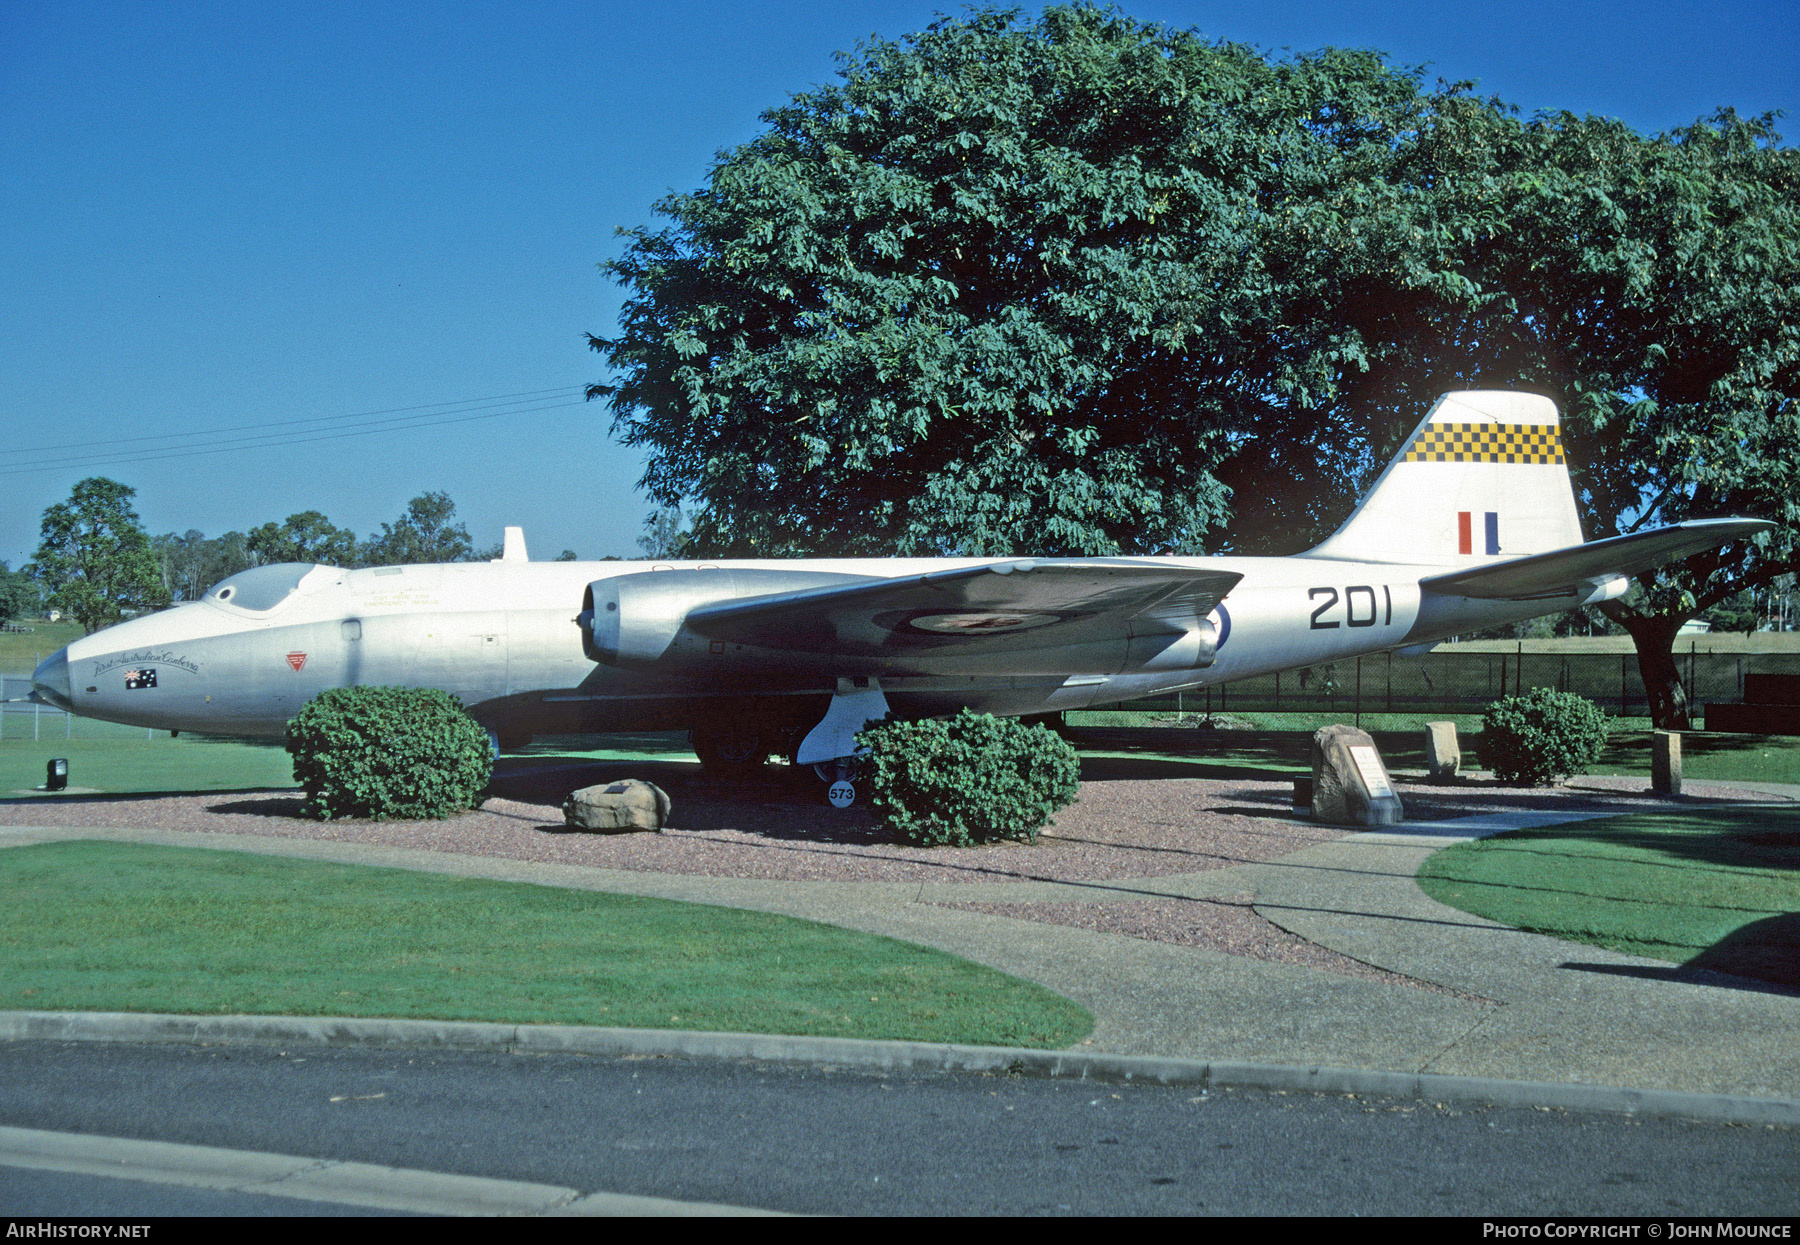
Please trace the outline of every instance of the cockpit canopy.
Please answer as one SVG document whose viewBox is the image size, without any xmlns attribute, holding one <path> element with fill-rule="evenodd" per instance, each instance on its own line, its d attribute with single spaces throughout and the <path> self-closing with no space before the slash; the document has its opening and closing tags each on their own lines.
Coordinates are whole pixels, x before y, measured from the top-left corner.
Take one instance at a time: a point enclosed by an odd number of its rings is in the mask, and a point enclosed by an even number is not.
<svg viewBox="0 0 1800 1245">
<path fill-rule="evenodd" d="M 280 563 L 251 568 L 229 576 L 217 584 L 202 597 L 205 602 L 264 613 L 275 608 L 296 592 L 302 582 L 315 572 L 334 570 L 319 564 L 295 563 Z"/>
</svg>

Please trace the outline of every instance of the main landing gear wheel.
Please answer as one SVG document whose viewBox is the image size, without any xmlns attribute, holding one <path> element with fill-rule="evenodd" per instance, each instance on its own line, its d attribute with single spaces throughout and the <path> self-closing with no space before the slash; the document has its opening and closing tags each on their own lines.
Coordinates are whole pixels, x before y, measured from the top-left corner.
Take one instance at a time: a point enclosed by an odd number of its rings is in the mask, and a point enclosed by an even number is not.
<svg viewBox="0 0 1800 1245">
<path fill-rule="evenodd" d="M 697 725 L 690 733 L 690 741 L 707 775 L 725 778 L 750 778 L 762 770 L 771 750 L 764 732 L 749 723 L 725 721 Z"/>
</svg>

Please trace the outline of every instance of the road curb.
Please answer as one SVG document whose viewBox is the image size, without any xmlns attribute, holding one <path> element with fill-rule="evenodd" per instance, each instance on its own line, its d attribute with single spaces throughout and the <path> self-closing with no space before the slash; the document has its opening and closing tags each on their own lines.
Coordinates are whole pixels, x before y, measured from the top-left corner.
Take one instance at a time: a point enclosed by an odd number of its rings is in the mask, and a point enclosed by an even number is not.
<svg viewBox="0 0 1800 1245">
<path fill-rule="evenodd" d="M 1800 1127 L 1800 1102 L 1783 1099 L 1318 1066 L 1296 1066 L 1094 1052 L 720 1032 L 341 1017 L 211 1016 L 168 1014 L 0 1011 L 0 1040 L 386 1047 L 754 1060 L 864 1069 L 940 1071 L 1271 1091 L 1367 1095 L 1427 1101 L 1557 1109 L 1746 1125 Z"/>
</svg>

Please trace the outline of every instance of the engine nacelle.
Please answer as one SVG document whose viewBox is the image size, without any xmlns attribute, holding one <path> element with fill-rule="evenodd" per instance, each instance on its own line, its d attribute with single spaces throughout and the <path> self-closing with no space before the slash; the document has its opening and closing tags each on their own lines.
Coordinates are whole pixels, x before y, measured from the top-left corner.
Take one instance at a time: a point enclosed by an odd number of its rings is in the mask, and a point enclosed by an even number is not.
<svg viewBox="0 0 1800 1245">
<path fill-rule="evenodd" d="M 584 651 L 590 660 L 627 669 L 668 669 L 706 658 L 711 641 L 686 629 L 685 620 L 690 611 L 718 601 L 767 596 L 856 582 L 866 577 L 828 572 L 770 569 L 689 568 L 627 573 L 591 582 L 585 592 L 580 621 Z"/>
</svg>

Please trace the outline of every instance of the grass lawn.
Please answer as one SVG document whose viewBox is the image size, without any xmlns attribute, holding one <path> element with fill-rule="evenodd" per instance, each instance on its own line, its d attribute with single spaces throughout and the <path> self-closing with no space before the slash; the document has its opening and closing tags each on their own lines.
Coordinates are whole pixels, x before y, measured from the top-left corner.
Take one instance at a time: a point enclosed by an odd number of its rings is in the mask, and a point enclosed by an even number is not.
<svg viewBox="0 0 1800 1245">
<path fill-rule="evenodd" d="M 147 741 L 141 728 L 118 728 L 128 733 L 124 737 L 63 739 L 60 735 L 38 741 L 10 739 L 0 743 L 0 799 L 16 791 L 43 786 L 47 760 L 65 757 L 69 762 L 70 784 L 111 793 L 198 792 L 294 786 L 291 759 L 281 745 L 184 736 L 173 740 L 164 731 Z"/>
<path fill-rule="evenodd" d="M 1327 724 L 1351 721 L 1350 715 L 1251 713 L 1229 715 L 1252 730 L 1188 728 L 1193 743 L 1171 751 L 1165 735 L 1131 747 L 1129 727 L 1175 727 L 1171 714 L 1119 710 L 1071 713 L 1066 717 L 1086 756 L 1154 758 L 1190 766 L 1195 776 L 1240 776 L 1245 769 L 1299 773 L 1310 768 L 1310 733 Z M 1691 732 L 1683 735 L 1684 776 L 1694 780 L 1800 782 L 1800 737 Z M 1371 733 L 1390 769 L 1424 769 L 1424 716 L 1365 713 L 1361 725 Z M 1651 729 L 1647 719 L 1615 719 L 1607 750 L 1590 772 L 1601 775 L 1650 776 Z M 1456 721 L 1466 766 L 1479 767 L 1480 716 L 1448 715 L 1428 719 Z"/>
<path fill-rule="evenodd" d="M 0 631 L 0 671 L 9 674 L 31 673 L 40 661 L 87 633 L 79 623 L 71 621 L 47 622 L 41 619 L 18 619 L 17 625 L 32 628 L 29 632 Z"/>
<path fill-rule="evenodd" d="M 1636 815 L 1518 831 L 1445 849 L 1429 858 L 1418 874 L 1422 889 L 1439 902 L 1523 929 L 1637 955 L 1700 966 L 1800 987 L 1800 809 L 1757 807 Z"/>
<path fill-rule="evenodd" d="M 627 760 L 698 761 L 689 743 L 686 731 L 624 733 L 601 735 L 554 735 L 537 737 L 527 747 L 504 754 L 509 758 L 540 758 L 551 761 L 567 760 L 571 762 Z"/>
<path fill-rule="evenodd" d="M 86 841 L 0 850 L 0 1008 L 403 1017 L 713 1030 L 1061 1047 L 1092 1031 L 1092 1015 L 1048 990 L 946 954 L 877 936 L 779 916 L 671 901 L 228 852 Z"/>
<path fill-rule="evenodd" d="M 1800 784 L 1800 737 L 1697 732 L 1682 735 L 1683 770 L 1685 779 L 1769 781 Z M 1602 759 L 1592 772 L 1599 774 L 1650 774 L 1651 731 L 1647 729 L 1631 731 L 1614 731 Z"/>
</svg>

